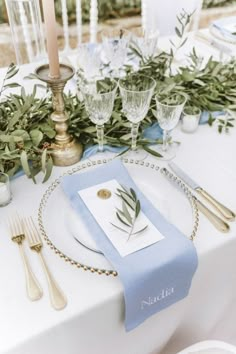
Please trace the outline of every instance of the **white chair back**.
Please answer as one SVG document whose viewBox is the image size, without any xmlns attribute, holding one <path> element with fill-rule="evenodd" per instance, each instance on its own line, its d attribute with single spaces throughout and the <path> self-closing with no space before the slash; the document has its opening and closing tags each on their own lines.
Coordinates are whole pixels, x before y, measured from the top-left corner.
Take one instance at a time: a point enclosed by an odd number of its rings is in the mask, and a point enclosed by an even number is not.
<svg viewBox="0 0 236 354">
<path fill-rule="evenodd" d="M 90 0 L 90 43 L 95 43 L 96 41 L 97 34 L 98 12 L 98 5 L 97 0 Z M 63 28 L 63 32 L 65 40 L 64 52 L 68 52 L 71 48 L 70 49 L 69 38 L 68 12 L 67 0 L 61 0 L 62 18 Z M 78 44 L 82 43 L 82 15 L 81 0 L 75 0 L 76 8 L 76 26 L 77 32 Z"/>
</svg>

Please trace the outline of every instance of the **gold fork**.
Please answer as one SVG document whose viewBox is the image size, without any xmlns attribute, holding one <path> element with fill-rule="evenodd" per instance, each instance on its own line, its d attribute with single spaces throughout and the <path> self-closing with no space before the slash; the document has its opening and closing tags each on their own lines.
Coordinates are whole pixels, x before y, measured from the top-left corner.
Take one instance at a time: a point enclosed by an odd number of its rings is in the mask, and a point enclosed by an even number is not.
<svg viewBox="0 0 236 354">
<path fill-rule="evenodd" d="M 63 309 L 67 304 L 67 301 L 64 295 L 49 270 L 42 253 L 42 249 L 43 245 L 40 234 L 35 225 L 32 217 L 29 217 L 24 219 L 24 223 L 25 233 L 27 237 L 29 244 L 30 248 L 38 253 L 43 269 L 45 273 L 48 285 L 49 292 L 51 304 L 54 309 L 59 310 Z"/>
<path fill-rule="evenodd" d="M 8 218 L 8 224 L 11 235 L 11 237 L 12 241 L 17 243 L 18 244 L 23 263 L 24 267 L 26 284 L 26 288 L 27 294 L 30 300 L 33 301 L 38 300 L 42 297 L 43 293 L 41 288 L 31 268 L 25 253 L 24 251 L 23 242 L 25 238 L 25 234 L 24 233 L 23 228 L 20 217 L 16 212 L 11 218 Z"/>
</svg>

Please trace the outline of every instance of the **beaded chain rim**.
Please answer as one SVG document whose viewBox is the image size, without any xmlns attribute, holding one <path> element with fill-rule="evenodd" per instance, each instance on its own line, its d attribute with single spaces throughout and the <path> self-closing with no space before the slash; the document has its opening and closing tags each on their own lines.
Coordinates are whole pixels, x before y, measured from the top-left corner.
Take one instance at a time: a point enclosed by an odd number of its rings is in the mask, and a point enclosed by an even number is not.
<svg viewBox="0 0 236 354">
<path fill-rule="evenodd" d="M 47 245 L 61 258 L 66 262 L 72 265 L 87 271 L 101 275 L 101 274 L 117 276 L 118 272 L 113 270 L 109 270 L 91 267 L 91 266 L 80 263 L 67 256 L 56 247 L 49 238 L 45 230 L 43 220 L 43 212 L 49 198 L 54 190 L 60 185 L 62 178 L 66 175 L 71 175 L 84 169 L 93 166 L 108 163 L 113 159 L 102 159 L 104 160 L 89 161 L 86 163 L 81 163 L 77 166 L 66 172 L 61 175 L 52 182 L 43 195 L 40 202 L 38 212 L 38 222 L 41 233 Z M 192 208 L 193 218 L 193 228 L 191 234 L 189 238 L 192 242 L 195 238 L 197 233 L 199 222 L 199 214 L 196 199 L 187 186 L 177 177 L 165 168 L 161 168 L 157 165 L 153 163 L 147 162 L 124 158 L 122 158 L 122 161 L 127 164 L 133 164 L 142 166 L 153 169 L 157 172 L 160 171 L 164 175 L 171 181 L 175 183 L 185 194 Z"/>
</svg>

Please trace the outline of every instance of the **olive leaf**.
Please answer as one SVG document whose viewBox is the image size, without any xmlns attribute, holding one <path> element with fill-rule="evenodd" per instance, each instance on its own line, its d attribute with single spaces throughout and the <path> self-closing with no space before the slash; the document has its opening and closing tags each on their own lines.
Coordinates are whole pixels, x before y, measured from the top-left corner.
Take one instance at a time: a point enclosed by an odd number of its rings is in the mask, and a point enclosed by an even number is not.
<svg viewBox="0 0 236 354">
<path fill-rule="evenodd" d="M 43 139 L 43 134 L 40 130 L 36 129 L 32 129 L 34 130 L 31 130 L 29 134 L 31 139 L 33 143 L 36 147 L 39 146 L 40 143 Z"/>
<path fill-rule="evenodd" d="M 28 157 L 26 152 L 24 151 L 23 150 L 20 156 L 21 164 L 24 171 L 27 177 L 32 178 L 32 181 L 33 179 L 34 183 L 36 183 L 35 176 L 29 165 Z"/>
<path fill-rule="evenodd" d="M 116 209 L 116 215 L 119 221 L 129 229 L 128 231 L 117 225 L 113 223 L 111 223 L 114 227 L 127 234 L 128 234 L 128 238 L 127 241 L 129 241 L 131 237 L 131 236 L 139 234 L 144 231 L 145 231 L 148 226 L 149 225 L 146 225 L 140 229 L 136 231 L 134 231 L 134 229 L 135 223 L 141 211 L 141 206 L 140 202 L 137 197 L 136 193 L 132 188 L 128 188 L 122 185 L 122 189 L 118 188 L 117 189 L 117 195 L 121 200 L 122 201 L 121 205 L 122 209 Z"/>
<path fill-rule="evenodd" d="M 51 175 L 51 174 L 53 167 L 53 161 L 50 155 L 46 163 L 45 174 L 43 181 L 44 184 L 47 180 L 48 180 Z"/>
</svg>

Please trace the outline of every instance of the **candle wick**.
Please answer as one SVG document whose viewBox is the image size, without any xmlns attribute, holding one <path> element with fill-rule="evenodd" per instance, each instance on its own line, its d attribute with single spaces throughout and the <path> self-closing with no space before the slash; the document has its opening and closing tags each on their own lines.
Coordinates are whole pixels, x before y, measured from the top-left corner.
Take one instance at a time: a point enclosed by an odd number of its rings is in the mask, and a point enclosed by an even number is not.
<svg viewBox="0 0 236 354">
<path fill-rule="evenodd" d="M 58 79 L 62 76 L 58 75 L 51 75 L 49 72 L 48 77 L 51 79 Z"/>
</svg>

